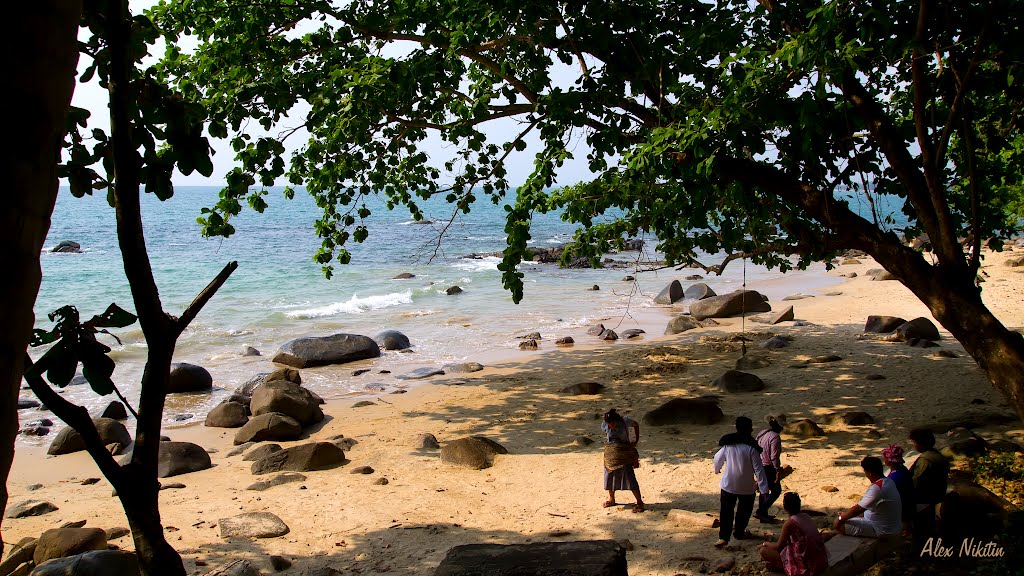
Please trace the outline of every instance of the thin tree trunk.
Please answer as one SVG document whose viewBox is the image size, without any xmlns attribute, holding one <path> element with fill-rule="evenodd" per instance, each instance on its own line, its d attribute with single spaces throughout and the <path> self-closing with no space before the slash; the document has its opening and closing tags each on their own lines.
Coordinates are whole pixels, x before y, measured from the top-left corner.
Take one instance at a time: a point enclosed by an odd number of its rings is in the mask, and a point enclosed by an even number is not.
<svg viewBox="0 0 1024 576">
<path fill-rule="evenodd" d="M 159 511 L 159 486 L 155 476 L 139 472 L 127 474 L 126 485 L 118 493 L 128 520 L 142 574 L 149 576 L 181 576 L 186 574 L 181 557 L 173 547 L 166 541 Z"/>
<path fill-rule="evenodd" d="M 65 121 L 74 88 L 78 56 L 77 33 L 82 8 L 80 0 L 36 0 L 31 2 L 15 2 L 7 8 L 11 24 L 5 32 L 2 53 L 6 95 L 9 100 L 5 143 L 0 154 L 0 173 L 10 180 L 4 190 L 3 209 L 0 213 L 0 266 L 9 280 L 0 284 L 0 368 L 0 509 L 5 509 L 8 500 L 7 480 L 14 455 L 14 442 L 18 429 L 17 399 L 22 378 L 23 359 L 34 322 L 33 310 L 41 279 L 39 256 L 48 231 L 58 188 L 56 169 L 65 128 Z"/>
</svg>

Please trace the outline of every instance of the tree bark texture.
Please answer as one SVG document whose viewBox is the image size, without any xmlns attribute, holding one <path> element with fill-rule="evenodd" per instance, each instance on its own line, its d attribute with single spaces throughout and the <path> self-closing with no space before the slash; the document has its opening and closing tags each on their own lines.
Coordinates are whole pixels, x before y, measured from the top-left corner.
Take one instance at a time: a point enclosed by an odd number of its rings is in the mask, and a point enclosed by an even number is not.
<svg viewBox="0 0 1024 576">
<path fill-rule="evenodd" d="M 74 89 L 78 57 L 77 34 L 82 8 L 80 0 L 34 0 L 30 2 L 16 2 L 8 6 L 9 25 L 4 34 L 2 55 L 9 114 L 6 119 L 6 137 L 0 157 L 0 171 L 9 182 L 2 190 L 4 208 L 0 214 L 0 268 L 8 279 L 0 284 L 0 398 L 0 509 L 5 508 L 8 499 L 7 480 L 14 456 L 14 442 L 18 429 L 17 401 L 22 378 L 23 360 L 35 319 L 33 311 L 41 280 L 39 256 L 48 232 L 58 189 L 57 166 L 65 130 L 65 121 Z"/>
</svg>

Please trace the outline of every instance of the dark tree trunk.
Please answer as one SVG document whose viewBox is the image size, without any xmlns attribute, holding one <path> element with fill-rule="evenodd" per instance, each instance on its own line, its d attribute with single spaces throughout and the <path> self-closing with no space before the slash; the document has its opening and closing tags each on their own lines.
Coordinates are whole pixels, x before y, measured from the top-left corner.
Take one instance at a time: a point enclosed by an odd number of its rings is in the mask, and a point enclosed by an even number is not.
<svg viewBox="0 0 1024 576">
<path fill-rule="evenodd" d="M 123 505 L 132 535 L 142 574 L 149 576 L 182 576 L 186 573 L 181 557 L 173 547 L 166 541 L 159 511 L 159 487 L 155 475 L 132 469 L 132 465 L 127 465 L 125 472 L 125 485 L 118 489 L 118 495 Z"/>
<path fill-rule="evenodd" d="M 82 7 L 77 0 L 37 0 L 30 2 L 14 2 L 7 8 L 10 25 L 5 30 L 2 54 L 9 114 L 5 120 L 7 136 L 0 157 L 0 171 L 9 181 L 4 189 L 3 208 L 0 214 L 0 266 L 8 280 L 0 283 L 0 364 L 0 511 L 6 507 L 8 495 L 6 483 L 14 455 L 14 442 L 18 429 L 17 399 L 22 378 L 23 360 L 34 323 L 33 309 L 41 280 L 39 255 L 48 232 L 58 189 L 56 169 L 65 128 L 65 121 L 74 88 L 78 55 L 77 33 Z"/>
</svg>

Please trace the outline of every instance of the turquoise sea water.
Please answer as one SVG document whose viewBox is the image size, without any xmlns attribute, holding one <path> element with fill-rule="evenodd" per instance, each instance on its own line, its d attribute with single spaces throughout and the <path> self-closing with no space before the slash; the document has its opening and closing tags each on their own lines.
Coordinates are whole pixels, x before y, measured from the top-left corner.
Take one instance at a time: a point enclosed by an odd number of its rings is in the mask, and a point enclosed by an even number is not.
<svg viewBox="0 0 1024 576">
<path fill-rule="evenodd" d="M 387 388 L 409 384 L 393 377 L 416 367 L 535 354 L 519 351 L 516 336 L 535 331 L 542 333 L 541 353 L 554 348 L 553 339 L 566 335 L 587 343 L 586 328 L 599 321 L 619 329 L 638 327 L 660 336 L 669 317 L 683 309 L 653 305 L 653 296 L 671 281 L 700 271 L 670 269 L 640 274 L 637 284 L 622 281 L 633 269 L 563 270 L 552 264 L 525 264 L 525 300 L 516 306 L 501 285 L 497 258 L 469 259 L 468 254 L 500 251 L 505 245 L 503 208 L 482 202 L 471 213 L 456 220 L 433 260 L 439 230 L 452 214 L 445 203 L 426 204 L 424 212 L 435 224 L 415 224 L 404 210 L 377 207 L 367 223 L 371 233 L 366 243 L 352 246 L 353 260 L 349 266 L 336 266 L 334 278 L 327 280 L 311 257 L 320 243 L 311 227 L 319 209 L 301 190 L 291 202 L 272 192 L 265 214 L 246 211 L 233 222 L 238 232 L 229 239 L 202 239 L 195 221 L 202 207 L 215 203 L 217 187 L 179 187 L 167 203 L 145 194 L 142 203 L 148 249 L 166 311 L 179 314 L 228 261 L 238 260 L 238 269 L 180 339 L 174 359 L 204 366 L 214 375 L 215 393 L 173 398 L 168 401 L 167 421 L 186 412 L 198 420 L 229 391 L 271 365 L 269 359 L 282 343 L 296 337 L 348 332 L 373 336 L 388 328 L 406 333 L 415 345 L 413 354 L 385 353 L 381 358 L 343 366 L 303 371 L 304 383 L 327 398 L 358 394 L 382 385 Z M 36 307 L 37 327 L 50 326 L 45 314 L 65 304 L 75 304 L 85 318 L 102 311 L 112 301 L 131 311 L 133 307 L 116 241 L 114 214 L 102 196 L 77 199 L 61 189 L 42 259 L 43 280 Z M 777 281 L 781 274 L 750 265 L 745 268 L 749 287 L 764 283 L 764 291 L 773 301 L 793 292 L 819 289 L 837 282 L 817 265 L 807 272 L 790 273 L 782 286 Z M 145 357 L 145 343 L 137 326 L 118 331 L 123 347 L 110 340 L 118 366 L 114 378 L 131 401 L 135 399 Z M 539 215 L 533 224 L 533 246 L 557 246 L 569 240 L 575 227 L 552 215 Z M 723 276 L 704 280 L 720 294 L 741 286 L 743 266 L 734 262 Z M 69 396 L 94 408 L 110 400 L 97 397 L 85 387 L 70 387 Z M 48 250 L 64 239 L 81 243 L 83 254 L 60 254 Z M 263 356 L 241 357 L 243 346 L 255 346 Z M 465 291 L 450 297 L 443 291 L 454 284 Z M 637 260 L 636 251 L 612 256 L 621 260 Z M 416 274 L 411 280 L 393 280 L 400 271 Z M 372 368 L 372 373 L 352 378 L 355 368 Z M 23 412 L 22 419 L 40 415 Z"/>
</svg>

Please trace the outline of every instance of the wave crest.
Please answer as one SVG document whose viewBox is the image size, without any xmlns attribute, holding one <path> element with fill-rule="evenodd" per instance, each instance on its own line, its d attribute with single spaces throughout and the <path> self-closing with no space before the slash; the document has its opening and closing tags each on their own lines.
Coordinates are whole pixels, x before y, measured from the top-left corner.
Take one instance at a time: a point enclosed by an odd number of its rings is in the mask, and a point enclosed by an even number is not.
<svg viewBox="0 0 1024 576">
<path fill-rule="evenodd" d="M 369 296 L 361 298 L 356 293 L 347 301 L 334 303 L 322 306 L 286 312 L 286 316 L 290 318 L 314 318 L 344 314 L 360 314 L 369 310 L 377 310 L 412 303 L 412 290 L 408 291 Z"/>
</svg>

